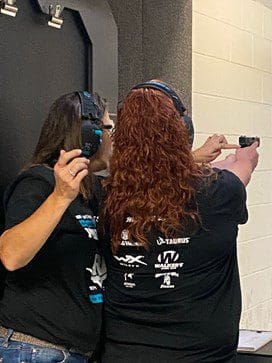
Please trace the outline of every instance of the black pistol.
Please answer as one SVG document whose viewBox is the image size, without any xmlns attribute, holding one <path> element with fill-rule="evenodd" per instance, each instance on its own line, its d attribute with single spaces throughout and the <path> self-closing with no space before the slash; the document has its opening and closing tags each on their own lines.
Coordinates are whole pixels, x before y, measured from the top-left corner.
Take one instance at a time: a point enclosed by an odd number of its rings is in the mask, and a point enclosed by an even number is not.
<svg viewBox="0 0 272 363">
<path fill-rule="evenodd" d="M 241 147 L 242 148 L 250 146 L 255 142 L 258 142 L 258 148 L 260 145 L 260 138 L 258 137 L 248 137 L 243 135 L 239 137 L 239 144 Z"/>
</svg>

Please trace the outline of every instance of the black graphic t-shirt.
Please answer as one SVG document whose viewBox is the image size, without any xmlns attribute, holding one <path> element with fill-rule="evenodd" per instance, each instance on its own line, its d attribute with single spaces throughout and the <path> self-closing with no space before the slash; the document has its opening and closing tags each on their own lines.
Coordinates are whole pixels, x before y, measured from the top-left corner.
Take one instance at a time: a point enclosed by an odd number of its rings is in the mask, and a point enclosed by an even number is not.
<svg viewBox="0 0 272 363">
<path fill-rule="evenodd" d="M 96 225 L 96 220 L 90 208 L 84 204 L 80 197 L 77 197 L 64 214 L 61 220 L 45 244 L 29 264 L 23 268 L 6 274 L 4 294 L 0 302 L 0 324 L 4 326 L 47 341 L 77 349 L 83 352 L 94 350 L 100 336 L 102 300 L 103 302 L 102 283 L 106 276 L 106 267 L 98 248 Z M 9 229 L 27 218 L 40 206 L 53 190 L 54 184 L 53 170 L 42 166 L 36 166 L 22 173 L 8 190 L 6 194 L 6 229 Z M 37 224 L 36 229 L 41 228 Z"/>
<path fill-rule="evenodd" d="M 108 273 L 106 284 L 106 318 L 105 322 L 106 342 L 105 363 L 113 362 L 117 363 L 126 362 L 135 363 L 152 362 L 149 354 L 144 354 L 153 349 L 162 353 L 156 355 L 156 363 L 195 362 L 227 362 L 234 359 L 237 343 L 241 305 L 239 276 L 237 264 L 236 245 L 238 225 L 247 221 L 246 197 L 245 189 L 239 178 L 230 172 L 217 170 L 217 178 L 213 181 L 198 194 L 198 205 L 203 227 L 193 235 L 180 234 L 173 238 L 167 238 L 154 230 L 149 237 L 150 249 L 146 250 L 136 241 L 130 241 L 126 229 L 120 237 L 121 244 L 117 254 L 113 256 L 109 246 L 109 236 L 105 235 L 105 254 Z M 114 349 L 114 344 L 122 343 L 118 349 Z M 138 357 L 136 352 L 142 350 L 142 354 Z M 111 355 L 106 352 L 111 349 Z"/>
</svg>

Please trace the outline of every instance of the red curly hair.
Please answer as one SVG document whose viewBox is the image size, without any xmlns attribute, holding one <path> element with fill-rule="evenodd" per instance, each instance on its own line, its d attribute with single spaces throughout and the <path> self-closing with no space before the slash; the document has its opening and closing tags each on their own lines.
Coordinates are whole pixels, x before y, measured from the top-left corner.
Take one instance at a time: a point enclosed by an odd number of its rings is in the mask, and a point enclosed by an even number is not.
<svg viewBox="0 0 272 363">
<path fill-rule="evenodd" d="M 197 187 L 203 175 L 202 168 L 195 163 L 191 150 L 187 130 L 171 99 L 158 90 L 147 88 L 143 88 L 130 91 L 118 113 L 117 121 L 113 137 L 113 154 L 111 159 L 110 176 L 105 184 L 107 192 L 103 208 L 103 218 L 109 225 L 111 236 L 112 250 L 116 252 L 121 242 L 121 234 L 124 229 L 128 230 L 130 238 L 136 241 L 148 249 L 147 233 L 154 227 L 167 236 L 173 236 L 177 230 L 182 231 L 191 224 L 197 225 L 200 221 L 195 200 Z M 130 216 L 130 223 L 126 222 Z"/>
</svg>

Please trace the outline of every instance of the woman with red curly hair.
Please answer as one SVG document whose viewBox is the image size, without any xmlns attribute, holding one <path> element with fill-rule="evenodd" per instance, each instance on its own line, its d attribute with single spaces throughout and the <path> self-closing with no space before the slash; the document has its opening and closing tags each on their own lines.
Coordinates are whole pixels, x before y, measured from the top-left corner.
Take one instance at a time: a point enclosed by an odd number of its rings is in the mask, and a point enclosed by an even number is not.
<svg viewBox="0 0 272 363">
<path fill-rule="evenodd" d="M 152 81 L 136 86 L 130 91 L 118 113 L 118 119 L 113 137 L 114 148 L 111 163 L 103 214 L 107 224 L 104 229 L 104 250 L 108 268 L 108 278 L 106 286 L 105 325 L 105 348 L 102 363 L 164 363 L 235 362 L 241 305 L 236 249 L 238 225 L 247 221 L 246 197 L 245 188 L 257 163 L 256 145 L 236 151 L 236 155 L 228 158 L 224 166 L 230 170 L 220 170 L 197 164 L 191 151 L 192 127 L 186 128 L 181 107 L 181 102 L 176 93 L 164 83 Z"/>
</svg>

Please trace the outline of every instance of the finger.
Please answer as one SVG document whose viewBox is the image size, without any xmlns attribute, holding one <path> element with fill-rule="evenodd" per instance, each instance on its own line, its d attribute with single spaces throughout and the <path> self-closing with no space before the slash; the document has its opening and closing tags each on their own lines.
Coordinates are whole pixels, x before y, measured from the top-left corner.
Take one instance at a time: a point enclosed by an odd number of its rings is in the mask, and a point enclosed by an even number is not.
<svg viewBox="0 0 272 363">
<path fill-rule="evenodd" d="M 60 156 L 57 163 L 58 163 L 58 165 L 62 167 L 66 165 L 70 160 L 77 157 L 81 155 L 81 149 L 75 149 L 70 151 L 62 153 L 62 151 L 61 150 Z"/>
<path fill-rule="evenodd" d="M 67 170 L 70 175 L 74 177 L 75 176 L 81 171 L 86 169 L 87 171 L 88 169 L 88 165 L 85 163 L 76 163 L 76 164 L 72 166 L 74 167 L 70 167 L 70 165 L 66 168 L 69 170 Z"/>
<path fill-rule="evenodd" d="M 221 152 L 222 151 L 214 153 L 209 156 L 209 160 L 210 162 L 214 160 L 219 156 L 220 156 Z"/>
<path fill-rule="evenodd" d="M 239 149 L 240 147 L 240 145 L 234 144 L 223 143 L 221 146 L 221 149 Z"/>
<path fill-rule="evenodd" d="M 256 141 L 251 145 L 250 144 L 250 148 L 255 149 L 259 147 L 259 143 L 260 142 Z"/>
<path fill-rule="evenodd" d="M 214 143 L 212 152 L 215 153 L 219 153 L 220 155 L 221 151 L 222 148 L 220 144 L 215 144 Z"/>
<path fill-rule="evenodd" d="M 55 172 L 57 170 L 59 166 L 62 166 L 58 164 L 59 160 L 61 160 L 61 159 L 65 153 L 65 150 L 61 149 L 60 152 L 58 160 L 55 164 L 54 167 Z"/>
<path fill-rule="evenodd" d="M 221 155 L 221 151 L 216 151 L 218 152 L 215 152 L 210 156 L 216 158 Z"/>
<path fill-rule="evenodd" d="M 219 135 L 218 138 L 220 143 L 228 144 L 228 142 L 224 135 Z"/>
<path fill-rule="evenodd" d="M 78 163 L 84 163 L 89 164 L 90 162 L 90 160 L 88 158 L 84 157 L 79 157 L 74 159 L 68 164 L 70 168 L 71 168 Z"/>
<path fill-rule="evenodd" d="M 85 177 L 88 175 L 88 170 L 86 169 L 82 170 L 81 170 L 74 179 L 75 182 L 79 184 L 84 178 Z"/>
</svg>

